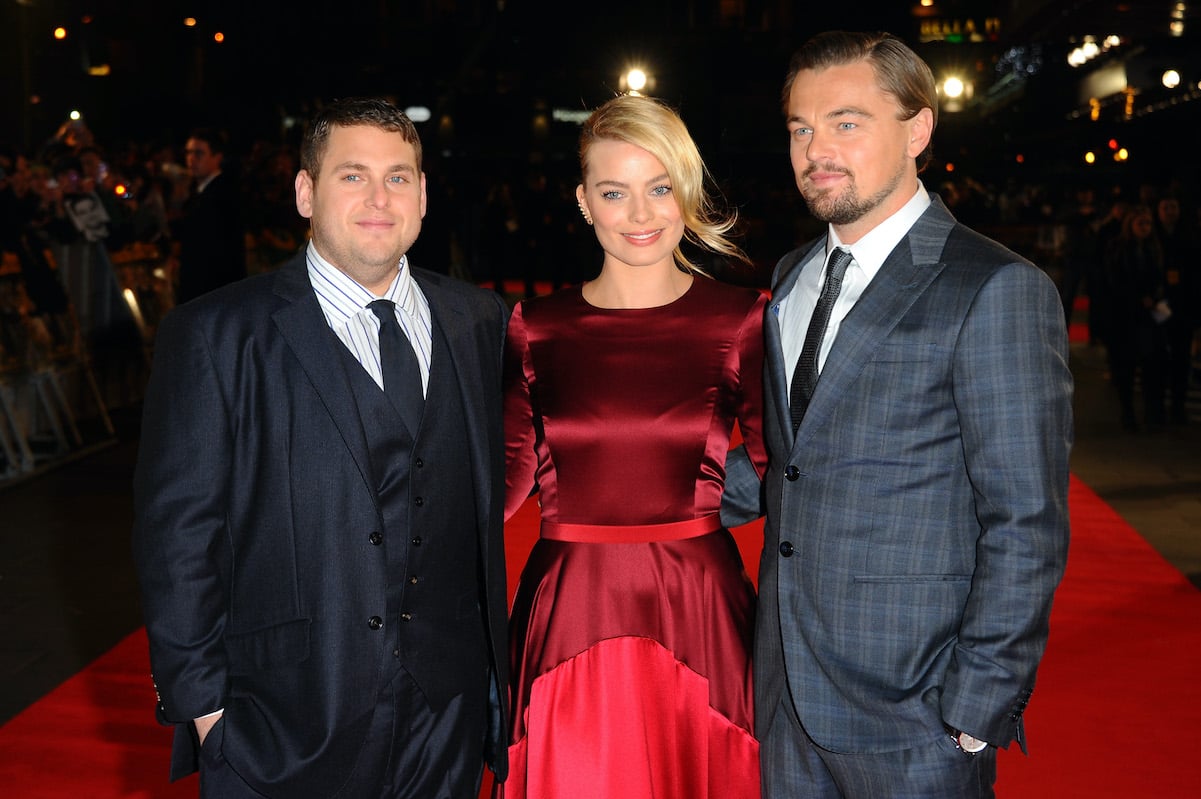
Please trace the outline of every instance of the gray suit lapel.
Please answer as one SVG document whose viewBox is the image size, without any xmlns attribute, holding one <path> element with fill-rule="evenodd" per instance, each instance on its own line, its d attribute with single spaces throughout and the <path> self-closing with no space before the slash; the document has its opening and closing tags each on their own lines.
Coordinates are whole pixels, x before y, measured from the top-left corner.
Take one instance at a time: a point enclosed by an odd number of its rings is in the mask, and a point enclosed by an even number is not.
<svg viewBox="0 0 1201 799">
<path fill-rule="evenodd" d="M 768 306 L 764 327 L 766 374 L 766 405 L 765 412 L 774 414 L 778 429 L 791 438 L 792 423 L 789 408 L 789 388 L 787 380 L 787 367 L 784 358 L 778 312 L 780 302 L 790 294 L 806 264 L 819 252 L 824 251 L 827 236 L 823 236 L 813 245 L 795 250 L 784 256 L 777 265 L 773 282 L 772 299 Z"/>
</svg>

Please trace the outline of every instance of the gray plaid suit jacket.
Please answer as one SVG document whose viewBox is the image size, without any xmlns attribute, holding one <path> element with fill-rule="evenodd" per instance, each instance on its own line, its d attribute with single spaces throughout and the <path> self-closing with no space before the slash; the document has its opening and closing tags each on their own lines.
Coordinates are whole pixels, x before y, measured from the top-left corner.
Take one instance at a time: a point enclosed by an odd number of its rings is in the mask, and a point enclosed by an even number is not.
<svg viewBox="0 0 1201 799">
<path fill-rule="evenodd" d="M 776 305 L 792 289 L 803 265 L 826 245 L 824 238 L 786 255 L 776 267 L 766 321 L 765 428 L 771 458 L 762 489 L 745 459 L 734 453 L 729 461 L 722 520 L 732 525 L 766 512 L 755 658 L 756 728 L 763 735 L 782 700 L 790 697 L 807 732 L 822 748 L 851 753 L 896 751 L 944 735 L 944 724 L 1005 748 L 1014 739 L 1025 748 L 1021 719 L 1046 642 L 1052 598 L 1065 567 L 1068 544 L 1068 458 L 1072 436 L 1071 379 L 1062 307 L 1052 281 L 1029 261 L 959 224 L 935 195 L 932 204 L 898 245 L 841 325 L 803 422 L 793 437 Z"/>
</svg>

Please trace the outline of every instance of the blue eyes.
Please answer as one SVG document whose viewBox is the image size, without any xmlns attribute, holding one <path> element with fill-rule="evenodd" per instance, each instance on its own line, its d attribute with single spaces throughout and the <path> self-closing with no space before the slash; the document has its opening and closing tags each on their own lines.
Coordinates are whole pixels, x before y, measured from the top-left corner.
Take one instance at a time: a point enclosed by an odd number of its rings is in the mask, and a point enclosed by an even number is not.
<svg viewBox="0 0 1201 799">
<path fill-rule="evenodd" d="M 809 127 L 797 127 L 791 130 L 790 135 L 797 138 L 813 135 L 813 128 Z M 858 126 L 856 122 L 852 121 L 843 121 L 836 123 L 836 128 L 841 131 L 848 131 L 856 129 Z"/>
<path fill-rule="evenodd" d="M 407 182 L 403 176 L 399 175 L 392 175 L 385 178 L 385 182 L 397 185 L 403 184 Z M 345 181 L 354 183 L 361 182 L 365 179 L 360 174 L 348 174 L 341 178 Z"/>
<path fill-rule="evenodd" d="M 650 190 L 650 195 L 655 198 L 660 198 L 668 196 L 673 192 L 670 186 L 657 186 Z M 614 201 L 622 199 L 625 195 L 620 190 L 610 190 L 602 192 L 602 198 L 609 201 Z"/>
</svg>

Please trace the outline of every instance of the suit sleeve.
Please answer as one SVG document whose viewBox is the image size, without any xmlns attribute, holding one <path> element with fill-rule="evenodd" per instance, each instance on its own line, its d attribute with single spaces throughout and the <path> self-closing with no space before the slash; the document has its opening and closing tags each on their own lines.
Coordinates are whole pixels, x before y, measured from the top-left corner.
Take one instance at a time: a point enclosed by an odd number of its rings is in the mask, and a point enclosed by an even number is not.
<svg viewBox="0 0 1201 799">
<path fill-rule="evenodd" d="M 764 341 L 762 328 L 767 299 L 763 294 L 755 303 L 740 333 L 739 352 L 740 403 L 736 412 L 743 443 L 729 452 L 726 462 L 726 473 L 721 508 L 721 522 L 728 528 L 752 522 L 763 515 L 762 489 L 761 482 L 766 469 L 767 455 L 763 431 L 764 378 Z"/>
<path fill-rule="evenodd" d="M 529 381 L 529 347 L 522 306 L 519 302 L 508 323 L 504 352 L 503 380 L 504 384 L 504 416 L 506 480 L 505 520 L 511 518 L 535 489 L 537 464 L 536 437 Z"/>
<path fill-rule="evenodd" d="M 1015 738 L 1024 746 L 1020 718 L 1034 685 L 1035 673 L 1047 641 L 1052 598 L 1066 565 L 1069 530 L 1067 502 L 1069 452 L 1072 438 L 1071 379 L 1062 309 L 1052 282 L 1039 270 L 1027 264 L 1011 264 L 998 270 L 980 289 L 962 327 L 953 360 L 953 398 L 959 419 L 969 480 L 973 486 L 980 532 L 976 545 L 976 566 L 953 661 L 943 687 L 942 708 L 945 723 L 1002 747 Z"/>
<path fill-rule="evenodd" d="M 223 707 L 226 685 L 226 659 L 221 641 L 227 614 L 220 555 L 226 539 L 227 487 L 230 470 L 231 426 L 226 398 L 221 393 L 211 352 L 192 317 L 178 311 L 166 316 L 157 334 L 154 364 L 145 399 L 141 440 L 134 480 L 135 521 L 133 535 L 134 557 L 140 582 L 154 678 L 160 698 L 159 715 L 164 722 L 185 723 Z"/>
</svg>

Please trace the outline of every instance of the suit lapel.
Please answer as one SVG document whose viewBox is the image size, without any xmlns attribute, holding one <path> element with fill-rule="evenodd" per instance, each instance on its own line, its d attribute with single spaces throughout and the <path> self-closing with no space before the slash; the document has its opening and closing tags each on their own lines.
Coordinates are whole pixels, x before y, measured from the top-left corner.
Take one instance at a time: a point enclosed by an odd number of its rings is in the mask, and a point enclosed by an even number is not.
<svg viewBox="0 0 1201 799">
<path fill-rule="evenodd" d="M 936 195 L 932 195 L 932 204 L 890 254 L 872 281 L 841 324 L 794 442 L 795 449 L 826 425 L 837 404 L 852 391 L 853 383 L 877 350 L 918 298 L 940 274 L 946 264 L 940 260 L 947 237 L 956 223 Z"/>
<path fill-rule="evenodd" d="M 341 365 L 342 359 L 336 348 L 340 343 L 330 329 L 309 281 L 305 259 L 303 253 L 278 270 L 275 291 L 287 304 L 273 314 L 273 321 L 311 383 L 338 429 L 345 444 L 354 459 L 364 481 L 375 498 L 376 485 L 372 475 L 366 436 L 357 409 L 357 403 Z"/>
<path fill-rule="evenodd" d="M 414 276 L 429 303 L 436 336 L 440 330 L 445 339 L 450 355 L 450 363 L 442 364 L 453 377 L 458 386 L 466 413 L 465 421 L 471 453 L 473 476 L 475 480 L 478 516 L 482 520 L 489 518 L 491 483 L 486 472 L 490 468 L 489 447 L 489 433 L 486 422 L 486 414 L 479 411 L 487 407 L 483 394 L 486 371 L 480 360 L 480 349 L 474 337 L 474 322 L 456 293 L 445 291 L 433 277 L 414 271 Z"/>
<path fill-rule="evenodd" d="M 817 252 L 824 251 L 827 236 L 823 236 L 813 245 L 795 250 L 784 256 L 777 264 L 773 281 L 772 299 L 767 308 L 767 318 L 764 323 L 767 407 L 764 412 L 774 414 L 777 427 L 791 444 L 792 436 L 792 425 L 789 407 L 789 393 L 787 365 L 784 359 L 782 343 L 782 333 L 779 322 L 779 303 L 791 293 L 804 267 Z"/>
</svg>

